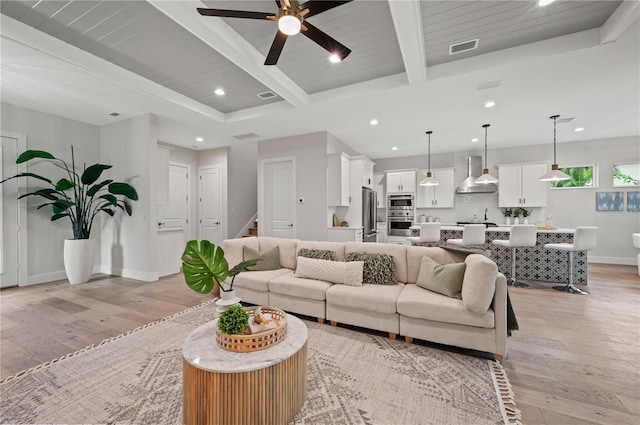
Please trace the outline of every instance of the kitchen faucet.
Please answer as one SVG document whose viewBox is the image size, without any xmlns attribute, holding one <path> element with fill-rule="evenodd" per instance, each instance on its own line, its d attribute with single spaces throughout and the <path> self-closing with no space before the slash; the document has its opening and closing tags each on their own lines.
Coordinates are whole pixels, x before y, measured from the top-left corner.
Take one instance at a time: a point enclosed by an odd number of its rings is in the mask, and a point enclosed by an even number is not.
<svg viewBox="0 0 640 425">
<path fill-rule="evenodd" d="M 487 216 L 488 208 L 485 208 L 484 220 L 486 223 L 488 219 Z"/>
</svg>

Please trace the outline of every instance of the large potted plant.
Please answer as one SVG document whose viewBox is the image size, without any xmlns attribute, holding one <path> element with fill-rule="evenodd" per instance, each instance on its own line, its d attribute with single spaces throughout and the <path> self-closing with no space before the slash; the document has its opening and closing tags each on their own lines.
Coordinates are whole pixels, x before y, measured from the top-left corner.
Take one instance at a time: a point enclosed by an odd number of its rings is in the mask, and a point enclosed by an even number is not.
<svg viewBox="0 0 640 425">
<path fill-rule="evenodd" d="M 231 299 L 235 297 L 233 286 L 236 275 L 243 271 L 247 271 L 252 267 L 256 265 L 259 260 L 249 260 L 241 262 L 229 270 L 229 266 L 227 261 L 224 256 L 224 251 L 221 247 L 217 247 L 212 243 L 207 240 L 202 240 L 198 246 L 198 240 L 191 240 L 187 244 L 181 259 L 183 263 L 183 272 L 186 284 L 193 290 L 199 293 L 208 294 L 213 291 L 214 295 L 219 296 L 221 291 L 223 299 Z M 225 281 L 231 276 L 231 281 L 227 283 L 225 288 Z"/>
<path fill-rule="evenodd" d="M 67 218 L 71 223 L 73 239 L 66 239 L 64 243 L 64 263 L 68 281 L 73 284 L 88 282 L 93 266 L 94 243 L 90 238 L 95 218 L 101 213 L 113 217 L 119 208 L 131 216 L 132 210 L 127 200 L 137 201 L 138 197 L 136 190 L 130 184 L 109 179 L 99 180 L 103 172 L 113 167 L 99 163 L 88 166 L 84 165 L 82 171 L 77 171 L 74 155 L 73 146 L 71 146 L 71 165 L 48 152 L 40 150 L 28 150 L 19 155 L 15 163 L 19 164 L 37 159 L 46 161 L 63 170 L 67 175 L 56 181 L 31 172 L 24 172 L 4 179 L 1 183 L 14 178 L 32 178 L 45 183 L 45 187 L 40 187 L 33 191 L 20 195 L 18 199 L 33 196 L 41 198 L 45 201 L 37 209 L 51 207 L 51 221 Z"/>
</svg>

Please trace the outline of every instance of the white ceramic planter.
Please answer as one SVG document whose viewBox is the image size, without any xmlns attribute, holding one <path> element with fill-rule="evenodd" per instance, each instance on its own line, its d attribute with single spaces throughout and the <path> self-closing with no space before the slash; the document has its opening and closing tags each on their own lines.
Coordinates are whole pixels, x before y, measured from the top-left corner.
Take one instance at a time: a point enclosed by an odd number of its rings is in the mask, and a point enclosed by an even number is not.
<svg viewBox="0 0 640 425">
<path fill-rule="evenodd" d="M 233 300 L 236 296 L 235 295 L 235 290 L 231 289 L 233 290 L 227 291 L 221 291 L 221 299 L 224 301 L 229 301 Z"/>
<path fill-rule="evenodd" d="M 93 267 L 94 255 L 94 241 L 91 239 L 66 239 L 64 243 L 64 262 L 66 274 L 68 279 L 71 284 L 85 283 L 90 279 Z"/>
</svg>

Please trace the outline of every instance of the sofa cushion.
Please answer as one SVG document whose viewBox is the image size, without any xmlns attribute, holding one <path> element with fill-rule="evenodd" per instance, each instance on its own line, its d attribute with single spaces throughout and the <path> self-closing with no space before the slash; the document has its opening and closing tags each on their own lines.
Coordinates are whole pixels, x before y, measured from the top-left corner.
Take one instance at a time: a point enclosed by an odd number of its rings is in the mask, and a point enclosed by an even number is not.
<svg viewBox="0 0 640 425">
<path fill-rule="evenodd" d="M 236 265 L 244 260 L 244 254 L 243 249 L 245 245 L 255 250 L 258 250 L 258 237 L 246 237 L 248 238 L 228 239 L 223 241 L 222 245 L 225 255 L 225 259 L 227 260 L 230 269 Z"/>
<path fill-rule="evenodd" d="M 249 247 L 245 246 L 243 250 L 245 260 L 259 260 L 255 266 L 251 267 L 251 270 L 256 271 L 260 271 L 280 269 L 281 268 L 279 260 L 280 255 L 278 246 L 266 251 L 258 251 Z"/>
<path fill-rule="evenodd" d="M 294 275 L 303 278 L 316 279 L 338 284 L 345 284 L 353 286 L 362 286 L 363 280 L 363 270 L 364 262 L 360 261 L 348 262 L 342 262 L 307 258 L 303 257 L 299 257 L 297 261 L 297 267 Z"/>
<path fill-rule="evenodd" d="M 326 281 L 310 279 L 298 277 L 291 273 L 288 273 L 272 279 L 269 283 L 269 292 L 307 299 L 323 301 L 326 299 L 326 291 L 333 285 Z"/>
<path fill-rule="evenodd" d="M 395 263 L 393 257 L 386 254 L 382 254 L 359 252 L 352 252 L 347 254 L 347 262 L 364 262 L 363 275 L 363 282 L 368 284 L 389 285 L 396 285 L 395 276 Z"/>
<path fill-rule="evenodd" d="M 498 268 L 496 263 L 484 256 L 479 254 L 469 254 L 465 260 L 466 269 L 463 281 L 462 294 L 462 299 L 466 308 L 477 313 L 483 313 L 488 310 L 494 297 L 496 280 L 498 273 Z"/>
<path fill-rule="evenodd" d="M 424 289 L 431 291 L 453 298 L 461 299 L 461 293 L 466 264 L 462 263 L 441 264 L 425 254 L 422 260 L 419 274 L 416 285 Z"/>
<path fill-rule="evenodd" d="M 356 252 L 361 252 L 385 254 L 393 256 L 396 271 L 395 282 L 407 283 L 407 257 L 406 255 L 407 247 L 399 244 L 381 243 L 345 242 L 345 254 Z"/>
<path fill-rule="evenodd" d="M 319 259 L 323 260 L 336 261 L 335 254 L 334 250 L 311 249 L 307 248 L 302 248 L 297 250 L 297 257 L 302 257 L 314 259 Z"/>
<path fill-rule="evenodd" d="M 415 285 L 405 285 L 397 301 L 397 310 L 399 314 L 409 317 L 447 323 L 486 328 L 495 328 L 495 323 L 494 312 L 490 309 L 482 313 L 477 313 L 466 308 L 462 300 L 448 297 L 426 290 Z"/>
<path fill-rule="evenodd" d="M 340 242 L 316 241 L 299 241 L 297 245 L 297 250 L 305 249 L 330 250 L 334 252 L 335 256 L 334 261 L 346 261 L 345 250 L 345 244 Z"/>
<path fill-rule="evenodd" d="M 334 285 L 329 288 L 326 293 L 327 304 L 380 313 L 396 313 L 396 305 L 397 299 L 405 285 L 401 283 L 396 285 L 364 285 L 361 287 L 356 287 L 344 285 Z"/>
<path fill-rule="evenodd" d="M 235 277 L 234 286 L 262 292 L 268 292 L 269 288 L 269 282 L 273 279 L 280 276 L 293 273 L 290 269 L 284 268 L 279 268 L 281 269 L 262 271 L 254 271 L 242 272 Z"/>
<path fill-rule="evenodd" d="M 407 257 L 407 283 L 416 283 L 421 264 L 422 258 L 426 255 L 441 264 L 448 264 L 456 262 L 463 262 L 466 257 L 466 254 L 454 252 L 437 247 L 408 246 L 406 251 Z"/>
<path fill-rule="evenodd" d="M 277 246 L 279 247 L 280 255 L 279 262 L 281 266 L 292 270 L 295 269 L 295 264 L 298 240 L 294 239 L 288 239 L 268 237 L 261 237 L 258 238 L 259 248 L 260 251 L 267 251 L 272 249 Z"/>
</svg>

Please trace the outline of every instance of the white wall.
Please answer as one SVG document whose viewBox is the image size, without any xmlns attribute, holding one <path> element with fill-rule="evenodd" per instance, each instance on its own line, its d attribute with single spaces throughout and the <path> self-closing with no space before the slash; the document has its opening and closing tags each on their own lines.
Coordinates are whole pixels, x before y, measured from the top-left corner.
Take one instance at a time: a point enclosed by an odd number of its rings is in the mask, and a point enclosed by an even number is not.
<svg viewBox="0 0 640 425">
<path fill-rule="evenodd" d="M 108 171 L 111 178 L 131 184 L 138 192 L 139 200 L 132 203 L 133 212 L 131 217 L 121 214 L 113 220 L 104 220 L 102 231 L 102 258 L 103 272 L 145 281 L 158 280 L 156 243 L 157 233 L 155 176 L 157 171 L 155 158 L 157 147 L 157 140 L 154 117 L 149 114 L 100 127 L 100 160 L 104 163 L 117 165 Z"/>
<path fill-rule="evenodd" d="M 529 221 L 534 223 L 548 214 L 552 215 L 554 226 L 562 228 L 574 228 L 578 226 L 594 225 L 599 227 L 597 248 L 589 253 L 589 261 L 625 264 L 635 264 L 637 252 L 631 241 L 631 233 L 640 232 L 640 214 L 629 212 L 595 212 L 595 191 L 623 191 L 632 189 L 613 188 L 611 174 L 613 163 L 640 162 L 640 136 L 620 138 L 561 143 L 557 147 L 557 159 L 561 167 L 596 164 L 599 172 L 598 188 L 584 189 L 547 190 L 547 208 L 534 208 Z M 498 194 L 455 194 L 455 209 L 432 209 L 418 210 L 418 215 L 422 214 L 436 216 L 443 222 L 467 221 L 475 214 L 482 219 L 484 214 L 484 208 L 488 208 L 488 221 L 499 223 L 504 221 L 501 211 L 498 207 Z M 552 144 L 547 143 L 543 145 L 535 145 L 513 148 L 489 149 L 488 160 L 491 172 L 499 178 L 495 165 L 500 164 L 531 162 L 552 162 L 553 156 Z M 482 155 L 482 147 L 475 151 L 440 154 L 432 154 L 431 169 L 455 167 L 455 182 L 456 186 L 466 178 L 467 172 L 465 161 L 468 155 Z M 427 155 L 422 156 L 376 159 L 375 172 L 395 169 L 410 168 L 426 169 Z"/>
<path fill-rule="evenodd" d="M 305 204 L 296 204 L 297 226 L 296 238 L 304 240 L 327 240 L 327 220 L 326 216 L 327 206 L 327 132 L 318 132 L 309 134 L 273 139 L 259 142 L 257 153 L 258 164 L 264 159 L 295 156 L 296 180 L 296 191 L 295 198 L 305 197 Z"/>
<path fill-rule="evenodd" d="M 228 237 L 233 238 L 237 236 L 252 219 L 257 212 L 257 155 L 258 149 L 256 143 L 248 143 L 230 147 L 228 153 Z"/>
<path fill-rule="evenodd" d="M 76 165 L 80 170 L 84 163 L 91 165 L 99 161 L 99 152 L 100 132 L 98 127 L 88 124 L 4 103 L 1 103 L 1 130 L 27 135 L 27 149 L 44 150 L 70 163 L 71 159 L 71 145 L 73 145 Z M 73 237 L 70 221 L 62 219 L 55 222 L 50 221 L 51 216 L 49 207 L 39 210 L 35 208 L 42 203 L 41 198 L 29 197 L 28 202 L 27 232 L 28 256 L 28 283 L 37 283 L 65 278 L 63 259 L 63 249 L 64 239 Z M 31 161 L 27 171 L 42 175 L 55 181 L 65 176 L 65 172 L 48 163 Z M 100 219 L 95 222 L 92 238 L 100 245 Z M 37 184 L 38 180 L 28 179 L 28 191 L 45 186 Z M 100 265 L 100 250 L 97 249 L 94 265 Z"/>
</svg>

